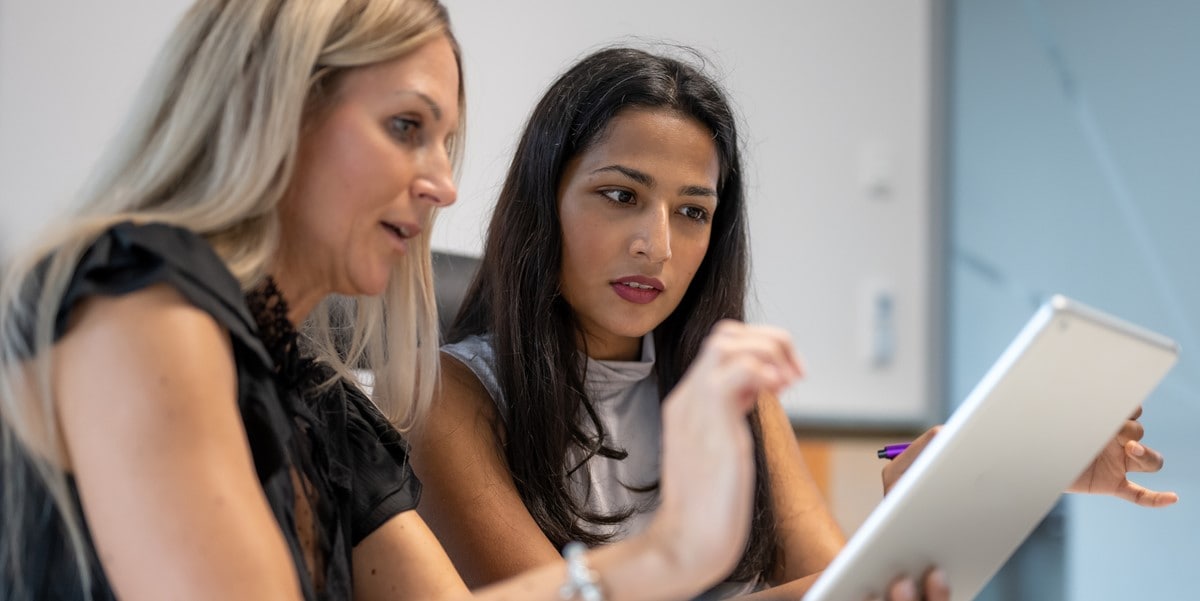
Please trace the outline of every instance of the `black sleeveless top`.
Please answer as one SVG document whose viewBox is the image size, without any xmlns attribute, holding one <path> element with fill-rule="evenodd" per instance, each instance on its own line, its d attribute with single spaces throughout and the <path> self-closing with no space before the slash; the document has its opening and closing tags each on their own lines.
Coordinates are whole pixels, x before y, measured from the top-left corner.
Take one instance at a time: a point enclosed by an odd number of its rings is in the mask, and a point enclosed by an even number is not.
<svg viewBox="0 0 1200 601">
<path fill-rule="evenodd" d="M 373 404 L 355 385 L 342 381 L 329 384 L 333 369 L 299 353 L 296 332 L 286 318 L 286 304 L 270 280 L 259 290 L 244 296 L 238 283 L 206 241 L 187 230 L 161 224 L 120 224 L 103 233 L 82 257 L 72 277 L 56 320 L 56 338 L 63 335 L 73 308 L 89 296 L 120 296 L 161 282 L 172 286 L 194 305 L 212 316 L 231 336 L 237 372 L 238 404 L 259 480 L 290 549 L 306 600 L 352 598 L 351 548 L 392 517 L 415 507 L 422 487 L 408 465 L 406 443 Z M 115 599 L 90 539 L 86 539 L 93 584 L 85 593 L 77 576 L 60 518 L 27 463 L 7 480 L 26 490 L 25 533 L 31 533 L 20 566 L 23 583 L 17 590 L 10 574 L 0 574 L 0 599 Z M 0 541 L 6 538 L 4 523 L 0 523 Z"/>
</svg>

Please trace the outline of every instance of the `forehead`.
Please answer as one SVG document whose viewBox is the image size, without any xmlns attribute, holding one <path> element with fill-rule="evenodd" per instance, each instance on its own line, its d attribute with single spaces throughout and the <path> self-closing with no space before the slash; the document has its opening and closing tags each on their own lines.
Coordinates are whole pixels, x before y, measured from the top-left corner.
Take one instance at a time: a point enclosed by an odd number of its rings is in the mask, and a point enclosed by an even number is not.
<svg viewBox="0 0 1200 601">
<path fill-rule="evenodd" d="M 338 95 L 385 100 L 396 95 L 418 93 L 431 99 L 451 122 L 457 122 L 460 90 L 459 85 L 460 77 L 458 63 L 452 44 L 446 36 L 439 35 L 404 56 L 354 69 L 346 73 L 339 86 Z"/>
<path fill-rule="evenodd" d="M 597 138 L 578 158 L 585 168 L 615 162 L 632 162 L 644 167 L 655 167 L 668 171 L 688 171 L 690 176 L 702 176 L 715 182 L 719 172 L 718 153 L 712 132 L 697 120 L 678 111 L 652 108 L 633 108 L 623 110 L 614 116 Z"/>
</svg>

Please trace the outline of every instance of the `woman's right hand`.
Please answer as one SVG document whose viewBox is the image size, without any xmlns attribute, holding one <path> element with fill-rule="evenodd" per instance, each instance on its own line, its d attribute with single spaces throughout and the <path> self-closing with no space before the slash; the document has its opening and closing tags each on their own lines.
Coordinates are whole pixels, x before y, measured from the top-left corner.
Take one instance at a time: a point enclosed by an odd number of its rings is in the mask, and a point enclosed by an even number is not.
<svg viewBox="0 0 1200 601">
<path fill-rule="evenodd" d="M 882 470 L 883 489 L 885 497 L 925 448 L 940 431 L 942 425 L 937 425 L 930 428 L 920 436 L 912 441 L 906 450 L 884 466 Z"/>
<path fill-rule="evenodd" d="M 754 481 L 753 442 L 746 417 L 762 391 L 777 393 L 802 375 L 802 368 L 786 331 L 725 320 L 715 326 L 686 374 L 664 402 L 661 504 L 646 534 L 679 571 L 678 576 L 698 585 L 697 593 L 730 573 L 744 550 L 752 514 Z"/>
</svg>

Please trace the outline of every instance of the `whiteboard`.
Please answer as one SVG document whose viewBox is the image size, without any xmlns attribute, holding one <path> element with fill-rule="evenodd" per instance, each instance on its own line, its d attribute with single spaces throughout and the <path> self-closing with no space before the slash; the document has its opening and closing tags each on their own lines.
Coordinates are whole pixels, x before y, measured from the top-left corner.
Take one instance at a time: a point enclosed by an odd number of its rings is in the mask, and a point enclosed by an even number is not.
<svg viewBox="0 0 1200 601">
<path fill-rule="evenodd" d="M 695 46 L 712 60 L 712 70 L 729 89 L 741 118 L 749 194 L 753 258 L 752 318 L 789 329 L 809 366 L 809 378 L 784 395 L 785 406 L 800 428 L 905 428 L 927 424 L 940 413 L 938 334 L 940 286 L 936 135 L 938 1 L 934 0 L 785 0 L 736 3 L 713 0 L 683 0 L 582 2 L 575 0 L 448 0 L 447 5 L 463 49 L 468 102 L 467 146 L 458 205 L 440 215 L 433 246 L 446 251 L 478 255 L 487 219 L 519 130 L 539 94 L 563 68 L 589 51 L 611 43 L 662 40 Z M 116 130 L 154 52 L 188 3 L 181 0 L 108 0 L 100 4 L 63 0 L 0 0 L 0 199 L 4 204 L 0 248 L 10 248 L 67 205 Z"/>
</svg>

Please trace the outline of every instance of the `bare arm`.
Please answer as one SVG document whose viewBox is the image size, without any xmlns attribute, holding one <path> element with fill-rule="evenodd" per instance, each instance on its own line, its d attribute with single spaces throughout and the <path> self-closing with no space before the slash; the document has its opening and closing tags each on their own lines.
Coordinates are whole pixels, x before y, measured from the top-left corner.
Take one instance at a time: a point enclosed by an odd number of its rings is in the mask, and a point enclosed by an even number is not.
<svg viewBox="0 0 1200 601">
<path fill-rule="evenodd" d="M 381 601 L 405 598 L 442 601 L 472 599 L 487 601 L 508 601 L 555 600 L 560 599 L 558 591 L 565 579 L 565 563 L 556 555 L 537 567 L 526 570 L 514 577 L 470 593 L 456 573 L 454 567 L 434 536 L 417 513 L 409 511 L 396 516 L 361 542 L 354 550 L 355 601 Z M 618 544 L 589 552 L 589 567 L 601 574 L 607 598 L 613 600 L 637 600 L 670 598 L 687 584 L 663 578 L 665 574 L 677 573 L 681 567 L 673 556 L 648 537 L 637 537 Z"/>
<path fill-rule="evenodd" d="M 410 599 L 454 599 L 468 596 L 467 589 L 441 546 L 419 515 L 413 511 L 406 511 L 394 517 L 368 536 L 354 548 L 352 557 L 355 600 L 360 601 Z"/>
<path fill-rule="evenodd" d="M 228 336 L 210 316 L 189 304 L 174 289 L 161 285 L 116 298 L 95 298 L 75 310 L 73 327 L 55 348 L 54 386 L 68 455 L 97 551 L 115 591 L 123 599 L 300 599 L 299 585 L 291 556 L 256 477 L 246 437 L 236 403 L 236 374 Z"/>
<path fill-rule="evenodd" d="M 771 500 L 775 514 L 781 547 L 780 565 L 776 566 L 771 578 L 773 585 L 804 578 L 824 569 L 845 544 L 845 537 L 834 519 L 803 458 L 789 419 L 776 396 L 763 394 L 758 403 L 768 470 L 771 486 Z"/>
<path fill-rule="evenodd" d="M 542 532 L 519 496 L 501 447 L 499 415 L 493 400 L 473 373 L 457 360 L 443 354 L 440 395 L 433 404 L 424 427 L 411 435 L 413 468 L 424 485 L 418 510 L 450 555 L 466 583 L 472 587 L 484 586 L 540 566 L 560 562 L 559 553 Z"/>
</svg>

